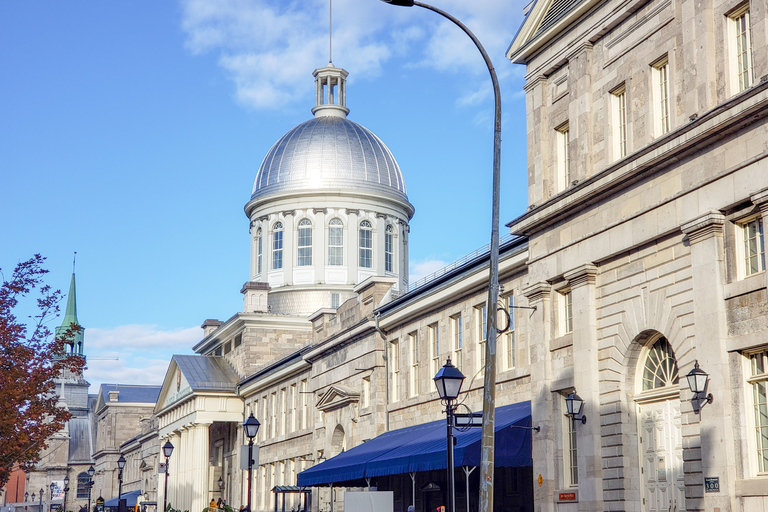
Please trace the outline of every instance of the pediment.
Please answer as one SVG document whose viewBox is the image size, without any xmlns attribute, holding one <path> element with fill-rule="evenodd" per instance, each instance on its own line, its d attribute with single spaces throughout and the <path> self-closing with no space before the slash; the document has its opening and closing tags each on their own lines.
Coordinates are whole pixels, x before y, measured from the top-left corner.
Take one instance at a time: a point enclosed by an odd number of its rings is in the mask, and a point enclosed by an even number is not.
<svg viewBox="0 0 768 512">
<path fill-rule="evenodd" d="M 350 404 L 359 402 L 360 396 L 360 392 L 348 387 L 340 385 L 334 385 L 329 388 L 319 399 L 316 406 L 318 410 L 324 412 L 346 406 Z"/>
</svg>

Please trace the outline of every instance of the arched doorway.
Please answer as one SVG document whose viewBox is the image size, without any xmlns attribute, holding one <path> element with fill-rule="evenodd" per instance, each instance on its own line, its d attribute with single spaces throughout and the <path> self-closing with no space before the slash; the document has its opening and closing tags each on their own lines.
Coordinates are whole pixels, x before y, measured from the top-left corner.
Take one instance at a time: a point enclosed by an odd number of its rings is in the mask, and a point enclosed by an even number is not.
<svg viewBox="0 0 768 512">
<path fill-rule="evenodd" d="M 647 512 L 685 512 L 685 486 L 683 468 L 679 376 L 678 367 L 674 353 L 667 339 L 662 336 L 658 336 L 651 339 L 644 349 L 639 360 L 637 372 L 637 392 L 635 396 L 638 413 L 638 427 L 642 489 L 642 511 Z"/>
<path fill-rule="evenodd" d="M 331 456 L 335 456 L 345 451 L 346 449 L 346 438 L 344 429 L 341 425 L 337 425 L 334 430 L 332 436 L 331 443 L 332 451 Z"/>
</svg>

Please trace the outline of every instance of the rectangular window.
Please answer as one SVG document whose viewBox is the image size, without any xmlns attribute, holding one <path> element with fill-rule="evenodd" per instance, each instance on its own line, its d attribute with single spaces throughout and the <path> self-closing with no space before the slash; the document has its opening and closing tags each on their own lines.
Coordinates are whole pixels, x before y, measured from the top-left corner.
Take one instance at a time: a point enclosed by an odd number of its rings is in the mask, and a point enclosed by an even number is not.
<svg viewBox="0 0 768 512">
<path fill-rule="evenodd" d="M 399 401 L 399 373 L 400 369 L 399 364 L 399 347 L 398 340 L 395 340 L 390 343 L 390 356 L 391 388 L 391 400 L 393 403 Z"/>
<path fill-rule="evenodd" d="M 298 234 L 297 255 L 298 257 L 297 262 L 297 266 L 312 266 L 312 227 L 311 223 L 308 219 L 304 219 L 299 223 Z"/>
<path fill-rule="evenodd" d="M 752 57 L 751 56 L 752 48 L 749 5 L 746 4 L 732 13 L 728 16 L 729 19 L 731 43 L 731 56 L 733 61 L 732 70 L 735 75 L 734 84 L 734 88 L 736 92 L 740 92 L 750 87 L 753 81 Z"/>
<path fill-rule="evenodd" d="M 370 406 L 370 390 L 371 382 L 370 377 L 365 377 L 362 379 L 363 387 L 363 397 L 362 395 L 363 408 L 366 408 Z"/>
<path fill-rule="evenodd" d="M 262 247 L 263 243 L 262 239 L 261 230 L 259 230 L 257 236 L 257 272 L 259 275 L 262 271 Z"/>
<path fill-rule="evenodd" d="M 571 290 L 560 291 L 559 309 L 560 329 L 561 335 L 564 335 L 573 331 L 572 300 L 572 295 Z"/>
<path fill-rule="evenodd" d="M 627 106 L 626 89 L 623 83 L 620 87 L 611 91 L 612 107 L 612 129 L 613 143 L 614 161 L 627 156 Z"/>
<path fill-rule="evenodd" d="M 507 370 L 517 367 L 517 351 L 514 326 L 514 297 L 510 295 L 502 299 L 505 311 L 507 312 L 509 322 L 508 329 L 503 336 L 504 360 L 504 368 Z M 499 328 L 507 327 L 503 323 Z"/>
<path fill-rule="evenodd" d="M 273 392 L 270 396 L 270 437 L 273 438 L 277 435 L 277 393 Z"/>
<path fill-rule="evenodd" d="M 259 429 L 259 433 L 263 442 L 268 439 L 268 430 L 269 410 L 267 397 L 268 396 L 264 395 L 261 400 L 262 406 L 262 412 L 261 416 L 263 423 L 262 428 Z"/>
<path fill-rule="evenodd" d="M 755 446 L 757 458 L 757 472 L 761 474 L 768 473 L 768 348 L 750 355 L 750 374 L 749 383 L 752 388 L 753 422 L 755 430 Z"/>
<path fill-rule="evenodd" d="M 417 396 L 419 392 L 419 357 L 418 334 L 416 331 L 408 335 L 409 355 L 410 353 L 409 396 L 412 397 Z"/>
<path fill-rule="evenodd" d="M 659 136 L 666 134 L 670 129 L 669 82 L 669 62 L 666 56 L 652 65 L 652 71 L 654 102 L 655 134 Z"/>
<path fill-rule="evenodd" d="M 463 349 L 463 331 L 461 314 L 459 314 L 450 318 L 452 346 L 452 355 L 453 363 L 460 371 L 462 367 Z"/>
<path fill-rule="evenodd" d="M 361 221 L 359 233 L 359 266 L 362 268 L 372 268 L 372 226 L 367 220 L 362 222 Z"/>
<path fill-rule="evenodd" d="M 290 425 L 290 431 L 293 432 L 296 430 L 297 403 L 296 390 L 296 385 L 292 384 L 290 387 L 290 396 L 289 398 L 291 406 Z"/>
<path fill-rule="evenodd" d="M 765 256 L 763 230 L 762 218 L 756 218 L 741 225 L 741 230 L 743 242 L 744 276 L 746 277 L 765 270 Z"/>
<path fill-rule="evenodd" d="M 340 306 L 340 294 L 338 293 L 331 293 L 331 308 L 336 309 Z"/>
<path fill-rule="evenodd" d="M 302 380 L 300 384 L 301 408 L 301 429 L 306 429 L 309 423 L 308 419 L 307 394 L 308 393 L 307 386 L 307 380 Z"/>
<path fill-rule="evenodd" d="M 241 346 L 242 342 L 242 334 L 239 334 L 235 337 L 234 342 L 234 349 L 236 349 Z"/>
<path fill-rule="evenodd" d="M 563 429 L 563 454 L 564 478 L 564 483 L 565 487 L 574 487 L 578 486 L 578 464 L 577 441 L 576 431 L 573 419 L 565 413 L 566 411 L 565 395 L 561 395 L 561 401 L 560 406 L 563 413 L 562 417 L 563 421 L 562 425 Z"/>
<path fill-rule="evenodd" d="M 477 340 L 477 355 L 478 371 L 483 373 L 485 364 L 485 349 L 487 330 L 487 315 L 486 304 L 474 307 L 475 323 L 475 336 Z"/>
<path fill-rule="evenodd" d="M 557 153 L 557 192 L 564 190 L 571 184 L 569 153 L 569 124 L 566 123 L 556 129 Z"/>
<path fill-rule="evenodd" d="M 387 225 L 385 232 L 385 272 L 393 272 L 394 250 L 394 245 L 393 241 L 394 235 L 393 233 L 394 231 L 391 225 Z"/>
<path fill-rule="evenodd" d="M 285 388 L 280 390 L 280 407 L 281 409 L 279 413 L 280 415 L 280 435 L 285 435 L 286 431 L 287 415 L 287 392 Z"/>
<path fill-rule="evenodd" d="M 429 349 L 430 351 L 430 374 L 435 375 L 441 367 L 440 360 L 440 345 L 438 324 L 433 324 L 427 327 Z"/>
<path fill-rule="evenodd" d="M 276 228 L 273 235 L 273 255 L 272 261 L 274 270 L 282 269 L 283 240 L 283 235 L 282 226 L 278 229 Z"/>
<path fill-rule="evenodd" d="M 328 251 L 328 265 L 343 265 L 343 223 L 338 219 L 332 219 L 329 224 L 328 234 L 329 232 Z"/>
</svg>

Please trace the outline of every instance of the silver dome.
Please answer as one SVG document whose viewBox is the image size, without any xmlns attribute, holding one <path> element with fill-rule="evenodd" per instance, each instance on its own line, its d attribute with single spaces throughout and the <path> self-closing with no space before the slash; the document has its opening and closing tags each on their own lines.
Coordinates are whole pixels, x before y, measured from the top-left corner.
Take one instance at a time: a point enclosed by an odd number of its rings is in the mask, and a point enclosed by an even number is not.
<svg viewBox="0 0 768 512">
<path fill-rule="evenodd" d="M 343 117 L 326 116 L 314 118 L 297 126 L 284 135 L 268 152 L 261 165 L 254 183 L 252 199 L 278 192 L 321 189 L 342 190 L 362 190 L 394 196 L 407 201 L 405 185 L 400 169 L 393 155 L 383 142 L 368 129 Z"/>
</svg>

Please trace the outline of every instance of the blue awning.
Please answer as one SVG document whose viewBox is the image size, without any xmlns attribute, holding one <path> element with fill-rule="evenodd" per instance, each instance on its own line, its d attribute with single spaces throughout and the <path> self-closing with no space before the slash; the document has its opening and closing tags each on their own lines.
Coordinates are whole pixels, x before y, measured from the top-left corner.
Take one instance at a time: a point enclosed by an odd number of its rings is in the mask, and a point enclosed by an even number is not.
<svg viewBox="0 0 768 512">
<path fill-rule="evenodd" d="M 140 490 L 133 490 L 135 491 L 123 492 L 121 497 L 126 500 L 126 507 L 133 507 L 136 505 L 138 497 L 142 494 Z M 113 498 L 106 501 L 104 505 L 106 507 L 118 507 L 118 498 Z"/>
<path fill-rule="evenodd" d="M 299 473 L 297 482 L 299 486 L 312 486 L 364 479 L 370 477 L 446 469 L 446 420 L 431 422 L 388 432 Z M 531 427 L 531 402 L 525 402 L 496 408 L 495 441 L 495 467 L 523 467 L 532 466 L 531 444 L 531 430 L 519 427 Z M 474 427 L 465 432 L 453 431 L 457 440 L 454 451 L 455 467 L 480 465 L 481 429 Z"/>
</svg>

